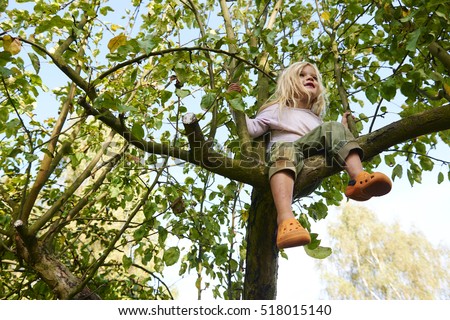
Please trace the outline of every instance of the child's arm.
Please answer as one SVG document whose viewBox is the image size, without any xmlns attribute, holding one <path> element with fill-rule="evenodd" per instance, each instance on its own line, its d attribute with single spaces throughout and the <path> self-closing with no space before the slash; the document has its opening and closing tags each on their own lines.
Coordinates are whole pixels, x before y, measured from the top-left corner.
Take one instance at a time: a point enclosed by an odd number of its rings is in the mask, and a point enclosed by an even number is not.
<svg viewBox="0 0 450 320">
<path fill-rule="evenodd" d="M 250 119 L 247 115 L 245 116 L 246 120 L 247 127 L 249 134 L 252 138 L 256 138 L 262 135 L 268 131 L 269 129 L 270 120 L 268 119 L 264 113 L 261 117 L 261 113 L 260 115 L 259 113 L 255 119 Z M 242 92 L 242 89 L 239 83 L 231 83 L 228 88 L 227 92 L 231 92 L 233 91 L 238 92 Z"/>
</svg>

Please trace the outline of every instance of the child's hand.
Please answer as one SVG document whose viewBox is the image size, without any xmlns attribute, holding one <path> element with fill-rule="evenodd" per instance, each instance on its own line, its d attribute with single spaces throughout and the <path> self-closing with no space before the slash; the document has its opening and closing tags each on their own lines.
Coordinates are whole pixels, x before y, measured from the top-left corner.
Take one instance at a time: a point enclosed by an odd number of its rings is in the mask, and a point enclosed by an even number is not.
<svg viewBox="0 0 450 320">
<path fill-rule="evenodd" d="M 231 83 L 229 87 L 228 88 L 227 92 L 231 92 L 235 91 L 236 92 L 240 92 L 238 93 L 242 92 L 242 89 L 240 85 L 238 84 L 240 83 Z"/>
<path fill-rule="evenodd" d="M 343 115 L 341 123 L 346 127 L 348 128 L 348 117 L 350 116 L 354 119 L 355 119 L 353 115 L 352 116 L 351 111 L 346 111 Z"/>
</svg>

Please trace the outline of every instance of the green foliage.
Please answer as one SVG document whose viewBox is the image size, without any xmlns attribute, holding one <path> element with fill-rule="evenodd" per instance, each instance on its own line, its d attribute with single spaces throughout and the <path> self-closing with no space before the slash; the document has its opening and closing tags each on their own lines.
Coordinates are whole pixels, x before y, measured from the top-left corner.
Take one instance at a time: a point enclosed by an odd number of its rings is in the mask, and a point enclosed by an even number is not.
<svg viewBox="0 0 450 320">
<path fill-rule="evenodd" d="M 167 266 L 178 267 L 180 278 L 195 271 L 199 299 L 207 288 L 216 297 L 235 300 L 242 297 L 246 254 L 245 227 L 251 208 L 248 187 L 187 163 L 184 155 L 189 149 L 181 117 L 188 112 L 196 113 L 205 137 L 218 152 L 239 158 L 240 143 L 228 106 L 253 116 L 264 98 L 272 94 L 277 73 L 292 61 L 304 59 L 318 63 L 331 101 L 325 118 L 335 120 L 342 114 L 344 97 L 356 112 L 358 130 L 366 133 L 385 116 L 406 117 L 448 103 L 449 69 L 440 59 L 430 54 L 430 45 L 437 43 L 446 53 L 450 49 L 448 40 L 449 8 L 438 1 L 422 1 L 420 5 L 406 1 L 402 7 L 393 1 L 339 1 L 323 3 L 316 9 L 310 2 L 284 1 L 277 19 L 268 27 L 274 2 L 232 2 L 229 8 L 235 33 L 234 39 L 227 35 L 222 18 L 210 19 L 211 14 L 220 11 L 217 1 L 130 1 L 114 4 L 110 1 L 17 1 L 0 8 L 2 37 L 0 41 L 0 260 L 0 290 L 2 299 L 48 299 L 56 297 L 38 272 L 17 253 L 14 223 L 20 217 L 55 258 L 79 279 L 92 275 L 89 287 L 104 299 L 168 299 L 174 297 L 163 280 Z M 383 162 L 392 167 L 392 178 L 407 178 L 412 184 L 420 182 L 422 173 L 443 164 L 437 183 L 449 179 L 447 158 L 440 161 L 431 156 L 438 145 L 450 143 L 450 131 L 444 131 L 399 144 L 394 150 L 365 164 L 369 170 Z M 341 202 L 346 178 L 336 175 L 325 180 L 306 206 L 302 202 L 300 220 L 308 228 L 310 219 L 319 220 L 327 218 L 327 207 Z M 306 252 L 317 259 L 330 255 L 330 248 L 322 248 L 317 234 Z M 233 76 L 241 82 L 242 94 L 224 93 L 232 78 L 231 63 L 237 56 L 239 60 Z M 34 200 L 29 197 L 32 187 L 38 179 L 41 165 L 49 170 Z M 110 138 L 108 125 L 123 135 Z M 30 204 L 30 214 L 23 214 L 25 204 Z M 337 79 L 336 65 L 341 69 L 341 78 Z"/>
</svg>

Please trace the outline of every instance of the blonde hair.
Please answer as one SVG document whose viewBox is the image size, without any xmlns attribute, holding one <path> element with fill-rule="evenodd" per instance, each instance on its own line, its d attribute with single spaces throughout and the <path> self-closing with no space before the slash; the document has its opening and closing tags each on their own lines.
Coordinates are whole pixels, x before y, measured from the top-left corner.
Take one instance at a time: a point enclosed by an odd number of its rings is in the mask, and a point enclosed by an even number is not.
<svg viewBox="0 0 450 320">
<path fill-rule="evenodd" d="M 299 108 L 302 100 L 307 96 L 307 104 L 310 110 L 319 117 L 321 117 L 325 110 L 327 102 L 326 91 L 323 85 L 321 75 L 316 65 L 309 62 L 295 62 L 282 71 L 278 79 L 275 94 L 259 109 L 261 111 L 270 106 L 276 104 L 280 105 L 280 108 L 286 107 Z M 316 99 L 311 99 L 310 93 L 305 88 L 302 83 L 300 75 L 304 67 L 310 66 L 315 70 L 317 77 L 317 81 L 319 85 L 319 93 Z"/>
</svg>

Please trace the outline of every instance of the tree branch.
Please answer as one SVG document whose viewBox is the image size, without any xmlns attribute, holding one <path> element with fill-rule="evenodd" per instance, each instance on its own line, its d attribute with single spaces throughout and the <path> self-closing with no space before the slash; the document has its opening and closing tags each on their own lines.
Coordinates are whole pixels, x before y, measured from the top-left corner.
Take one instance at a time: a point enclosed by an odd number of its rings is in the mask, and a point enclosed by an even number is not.
<svg viewBox="0 0 450 320">
<path fill-rule="evenodd" d="M 84 91 L 88 93 L 91 98 L 95 98 L 96 94 L 95 91 L 90 89 L 89 83 L 84 80 L 79 73 L 66 63 L 62 56 L 58 56 L 49 52 L 43 47 L 34 42 L 28 40 L 23 38 L 19 38 L 22 42 L 27 43 L 33 46 L 46 55 L 51 58 L 55 65 L 74 82 Z"/>
<path fill-rule="evenodd" d="M 212 116 L 210 124 L 210 131 L 209 135 L 208 140 L 214 140 L 217 131 L 218 121 L 218 104 L 216 99 L 212 106 L 211 114 Z M 194 1 L 190 0 L 186 0 L 189 2 L 189 5 L 185 4 L 194 14 L 197 23 L 199 27 L 200 32 L 203 38 L 206 39 L 206 29 L 202 20 L 198 9 Z M 205 53 L 207 57 L 207 62 L 209 78 L 209 84 L 211 89 L 215 91 L 215 80 L 214 67 L 212 63 L 212 58 L 209 52 L 207 50 Z M 204 45 L 208 45 L 205 39 L 204 41 Z"/>
<path fill-rule="evenodd" d="M 450 54 L 447 53 L 438 43 L 434 42 L 432 42 L 428 47 L 430 51 L 430 53 L 440 61 L 444 65 L 448 72 L 450 72 Z"/>
<path fill-rule="evenodd" d="M 118 231 L 101 256 L 89 269 L 87 273 L 83 276 L 83 281 L 76 286 L 69 295 L 69 299 L 75 296 L 85 288 L 89 282 L 95 275 L 104 262 L 111 252 L 115 248 L 116 244 L 120 239 L 125 231 L 128 229 L 130 224 L 136 215 L 138 213 L 148 200 L 149 196 L 157 184 L 162 173 L 163 173 L 165 169 L 163 166 L 157 173 L 152 185 L 148 188 L 146 192 L 142 197 L 142 198 L 137 204 L 120 230 Z"/>
<path fill-rule="evenodd" d="M 259 71 L 263 73 L 270 79 L 274 82 L 277 81 L 268 74 L 263 70 L 253 63 L 239 56 L 238 53 L 232 53 L 228 51 L 224 50 L 198 46 L 192 47 L 185 47 L 171 48 L 163 50 L 157 51 L 142 55 L 119 64 L 101 74 L 92 82 L 91 87 L 94 88 L 102 80 L 118 70 L 130 65 L 140 62 L 150 57 L 155 56 L 160 56 L 176 52 L 189 51 L 203 51 L 212 52 L 229 56 Z"/>
<path fill-rule="evenodd" d="M 27 223 L 30 214 L 38 196 L 42 188 L 45 184 L 62 157 L 55 157 L 56 146 L 59 136 L 67 118 L 76 90 L 76 85 L 72 83 L 66 100 L 62 107 L 57 121 L 52 132 L 47 148 L 50 154 L 44 153 L 38 173 L 34 183 L 29 193 L 26 198 L 26 201 L 20 216 L 20 219 Z M 81 68 L 77 67 L 77 72 L 80 72 Z"/>
<path fill-rule="evenodd" d="M 102 147 L 97 153 L 86 168 L 68 188 L 62 196 L 55 202 L 51 208 L 31 225 L 29 229 L 32 234 L 34 234 L 44 226 L 61 208 L 66 202 L 86 179 L 90 176 L 92 171 L 97 164 L 101 157 L 103 156 L 105 151 L 109 146 L 115 133 L 112 129 L 107 141 L 102 145 Z"/>
<path fill-rule="evenodd" d="M 153 272 L 147 269 L 142 266 L 135 263 L 132 263 L 132 267 L 133 266 L 139 269 L 140 269 L 149 274 L 154 278 L 158 280 L 159 282 L 163 284 L 172 300 L 174 300 L 174 298 L 170 290 L 170 289 L 167 284 Z"/>
<path fill-rule="evenodd" d="M 345 88 L 343 83 L 342 70 L 341 66 L 339 63 L 340 59 L 340 55 L 336 39 L 335 40 L 336 34 L 334 30 L 331 37 L 332 41 L 333 63 L 334 67 L 334 71 L 338 92 L 343 106 L 344 112 L 351 111 L 349 104 L 348 98 L 348 94 Z M 348 128 L 356 138 L 358 135 L 355 122 L 352 116 L 348 116 L 347 118 Z"/>
<path fill-rule="evenodd" d="M 72 28 L 72 31 L 69 37 L 59 45 L 54 54 L 55 56 L 60 57 L 70 46 L 76 39 L 75 34 L 76 34 L 74 30 Z M 80 30 L 85 26 L 88 21 L 88 14 L 84 13 L 81 18 L 80 22 L 76 25 L 76 28 Z"/>
<path fill-rule="evenodd" d="M 117 154 L 108 160 L 106 167 L 102 169 L 102 171 L 100 175 L 97 179 L 88 189 L 81 199 L 76 202 L 72 209 L 68 212 L 66 217 L 63 221 L 59 220 L 53 224 L 42 238 L 44 243 L 51 241 L 53 235 L 57 233 L 63 226 L 73 221 L 75 217 L 79 214 L 84 207 L 89 204 L 90 197 L 103 185 L 103 183 L 107 176 L 111 171 L 123 157 L 126 149 L 125 147 L 121 152 Z M 91 201 L 91 204 L 95 204 L 92 202 L 99 202 L 98 196 L 95 200 Z"/>
<path fill-rule="evenodd" d="M 112 113 L 106 110 L 102 113 L 94 108 L 83 98 L 78 101 L 88 113 L 96 117 L 120 135 L 131 144 L 144 151 L 153 154 L 164 155 L 180 159 L 193 164 L 201 166 L 214 173 L 242 182 L 253 185 L 260 185 L 265 182 L 264 174 L 265 170 L 264 164 L 264 159 L 260 159 L 257 153 L 252 153 L 249 159 L 236 160 L 219 153 L 210 151 L 207 153 L 212 158 L 205 161 L 194 157 L 191 151 L 186 150 L 171 146 L 169 143 L 157 143 L 140 139 L 133 135 L 129 129 L 123 126 L 119 119 L 115 117 Z"/>
</svg>

